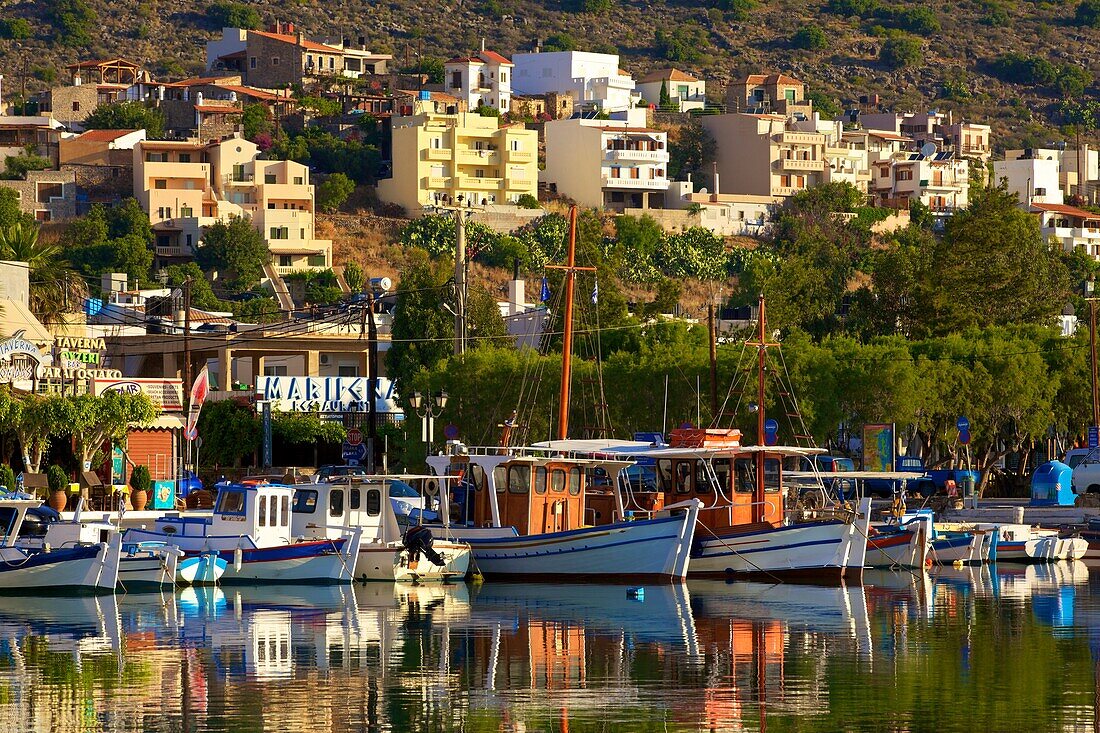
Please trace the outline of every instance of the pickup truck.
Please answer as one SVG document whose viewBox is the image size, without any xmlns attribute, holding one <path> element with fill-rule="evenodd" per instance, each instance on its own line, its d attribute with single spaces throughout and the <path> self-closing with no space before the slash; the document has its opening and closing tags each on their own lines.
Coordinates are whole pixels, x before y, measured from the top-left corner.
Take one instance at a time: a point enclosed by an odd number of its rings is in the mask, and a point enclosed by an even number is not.
<svg viewBox="0 0 1100 733">
<path fill-rule="evenodd" d="M 911 472 L 915 474 L 914 478 L 905 482 L 908 495 L 927 497 L 945 489 L 948 480 L 954 480 L 961 495 L 964 478 L 969 477 L 973 480 L 973 485 L 977 486 L 980 480 L 980 472 L 974 471 L 948 469 L 926 470 L 922 458 L 905 456 L 898 458 L 896 470 L 900 472 Z M 864 484 L 864 491 L 869 495 L 884 497 L 892 496 L 899 482 L 895 480 L 881 479 L 865 479 Z"/>
<path fill-rule="evenodd" d="M 1100 493 L 1100 449 L 1094 449 L 1082 457 L 1078 455 L 1070 455 L 1080 451 L 1070 451 L 1066 457 L 1066 463 L 1072 467 L 1072 485 L 1074 492 L 1078 494 L 1095 493 Z"/>
</svg>

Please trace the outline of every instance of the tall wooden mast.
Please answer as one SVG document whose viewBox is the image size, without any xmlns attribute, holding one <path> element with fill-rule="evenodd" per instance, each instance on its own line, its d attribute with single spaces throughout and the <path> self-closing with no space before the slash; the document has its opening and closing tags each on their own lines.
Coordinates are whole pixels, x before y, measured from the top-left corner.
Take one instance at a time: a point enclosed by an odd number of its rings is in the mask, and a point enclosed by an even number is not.
<svg viewBox="0 0 1100 733">
<path fill-rule="evenodd" d="M 756 347 L 758 352 L 757 432 L 758 447 L 765 445 L 765 424 L 766 420 L 765 395 L 766 354 L 768 346 L 773 345 L 768 343 L 766 329 L 765 299 L 762 293 L 759 298 L 758 334 L 756 343 L 749 341 L 747 345 Z M 763 451 L 759 451 L 756 455 L 756 477 L 754 489 L 752 512 L 752 522 L 758 522 L 763 521 L 765 514 L 765 494 L 764 490 L 765 468 L 765 455 Z"/>
<path fill-rule="evenodd" d="M 577 209 L 574 205 L 570 210 L 569 219 L 569 235 L 567 261 L 567 265 L 547 265 L 548 268 L 565 270 L 564 315 L 564 328 L 562 350 L 562 367 L 559 406 L 558 439 L 565 440 L 568 436 L 571 376 L 571 358 L 573 335 L 573 305 L 576 271 L 595 271 L 594 267 L 578 267 L 575 263 L 576 228 Z"/>
</svg>

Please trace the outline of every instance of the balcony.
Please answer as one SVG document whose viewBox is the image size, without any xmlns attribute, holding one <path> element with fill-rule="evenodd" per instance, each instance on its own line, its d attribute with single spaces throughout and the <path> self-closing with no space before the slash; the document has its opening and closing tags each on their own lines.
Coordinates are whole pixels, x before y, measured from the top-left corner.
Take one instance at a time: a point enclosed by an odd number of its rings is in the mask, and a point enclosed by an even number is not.
<svg viewBox="0 0 1100 733">
<path fill-rule="evenodd" d="M 525 178 L 512 177 L 501 179 L 501 190 L 531 189 L 536 187 L 536 183 L 534 180 Z"/>
<path fill-rule="evenodd" d="M 518 150 L 507 150 L 506 153 L 507 159 L 511 162 L 531 162 L 535 159 L 535 155 L 532 151 Z"/>
<path fill-rule="evenodd" d="M 822 144 L 824 140 L 824 135 L 817 133 L 812 133 L 785 131 L 774 136 L 775 141 L 781 144 L 791 144 L 818 145 Z"/>
<path fill-rule="evenodd" d="M 668 180 L 664 177 L 650 179 L 603 176 L 603 187 L 608 188 L 638 189 L 653 190 L 666 190 L 668 187 Z"/>
<path fill-rule="evenodd" d="M 494 190 L 500 187 L 504 179 L 497 177 L 472 177 L 463 175 L 458 177 L 458 187 L 464 189 L 487 189 Z"/>
<path fill-rule="evenodd" d="M 623 149 L 610 149 L 606 151 L 606 159 L 613 161 L 640 161 L 666 163 L 669 161 L 669 155 L 667 150 L 659 150 L 655 151 L 645 150 Z"/>
<path fill-rule="evenodd" d="M 779 162 L 779 167 L 784 170 L 801 171 L 824 171 L 824 160 L 810 160 L 791 158 L 781 158 Z"/>
<path fill-rule="evenodd" d="M 1061 240 L 1088 240 L 1092 242 L 1100 239 L 1100 229 L 1096 228 L 1068 227 L 1043 227 L 1040 234 L 1044 237 L 1054 236 Z"/>
<path fill-rule="evenodd" d="M 458 150 L 456 159 L 459 164 L 476 165 L 500 165 L 500 153 L 494 150 L 478 149 Z"/>
<path fill-rule="evenodd" d="M 452 150 L 449 148 L 427 148 L 424 152 L 424 159 L 432 161 L 448 161 L 452 159 Z"/>
<path fill-rule="evenodd" d="M 180 246 L 155 246 L 155 252 L 157 257 L 166 258 L 190 258 L 194 255 L 192 251 L 189 247 Z"/>
<path fill-rule="evenodd" d="M 223 179 L 225 186 L 245 186 L 250 187 L 254 185 L 254 174 L 247 173 L 239 176 L 230 174 L 224 175 Z"/>
<path fill-rule="evenodd" d="M 422 187 L 426 189 L 445 189 L 450 187 L 452 178 L 448 176 L 427 176 L 422 179 Z"/>
</svg>

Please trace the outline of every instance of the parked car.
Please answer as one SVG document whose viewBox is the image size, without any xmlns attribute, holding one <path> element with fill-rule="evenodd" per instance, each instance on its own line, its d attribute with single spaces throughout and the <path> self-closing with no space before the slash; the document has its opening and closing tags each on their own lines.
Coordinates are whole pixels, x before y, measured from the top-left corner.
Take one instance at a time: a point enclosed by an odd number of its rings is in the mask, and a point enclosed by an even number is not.
<svg viewBox="0 0 1100 733">
<path fill-rule="evenodd" d="M 193 491 L 203 489 L 203 484 L 191 470 L 184 470 L 178 482 L 178 497 L 185 498 Z"/>
<path fill-rule="evenodd" d="M 1072 485 L 1074 492 L 1078 494 L 1095 493 L 1100 493 L 1100 449 L 1094 449 L 1081 456 L 1072 456 L 1076 459 L 1076 465 L 1069 463 L 1071 456 L 1067 453 L 1067 464 L 1072 466 Z"/>
<path fill-rule="evenodd" d="M 914 472 L 914 477 L 905 481 L 905 492 L 911 496 L 929 497 L 937 491 L 936 483 L 930 478 L 924 475 L 925 471 L 923 460 L 916 457 L 904 456 L 898 458 L 896 464 L 896 472 Z M 885 498 L 892 497 L 896 491 L 900 489 L 901 481 L 889 479 L 864 479 L 863 484 L 864 492 L 869 495 Z"/>
</svg>

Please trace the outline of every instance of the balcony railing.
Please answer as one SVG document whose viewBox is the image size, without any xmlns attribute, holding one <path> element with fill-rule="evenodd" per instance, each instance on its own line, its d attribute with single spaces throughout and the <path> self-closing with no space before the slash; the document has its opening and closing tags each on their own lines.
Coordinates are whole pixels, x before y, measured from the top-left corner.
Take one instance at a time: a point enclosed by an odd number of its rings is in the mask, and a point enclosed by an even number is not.
<svg viewBox="0 0 1100 733">
<path fill-rule="evenodd" d="M 425 159 L 430 160 L 451 160 L 452 156 L 452 150 L 449 148 L 426 148 L 424 155 Z"/>
<path fill-rule="evenodd" d="M 784 144 L 818 144 L 822 142 L 824 136 L 818 133 L 812 133 L 785 131 L 775 136 L 777 142 Z"/>
<path fill-rule="evenodd" d="M 484 149 L 471 149 L 467 150 L 459 150 L 457 156 L 457 162 L 463 164 L 478 165 L 476 164 L 497 165 L 500 163 L 500 154 L 496 151 Z"/>
<path fill-rule="evenodd" d="M 155 250 L 157 257 L 192 257 L 193 253 L 191 249 L 187 247 L 173 246 L 156 246 Z"/>
<path fill-rule="evenodd" d="M 824 171 L 824 160 L 810 160 L 791 158 L 782 158 L 779 162 L 781 168 L 786 170 L 807 171 Z"/>
<path fill-rule="evenodd" d="M 503 179 L 496 177 L 480 177 L 460 176 L 458 179 L 459 188 L 495 189 L 499 188 Z"/>
<path fill-rule="evenodd" d="M 618 160 L 659 162 L 669 162 L 669 155 L 667 150 L 658 150 L 654 151 L 648 150 L 624 149 L 608 149 L 606 152 L 606 158 L 610 160 Z"/>
<path fill-rule="evenodd" d="M 668 189 L 668 183 L 667 178 L 662 177 L 652 179 L 630 178 L 603 176 L 603 186 L 610 188 L 656 189 L 663 190 Z"/>
<path fill-rule="evenodd" d="M 507 150 L 506 152 L 508 160 L 515 162 L 529 162 L 534 160 L 534 154 L 532 151 L 520 150 Z"/>
</svg>

